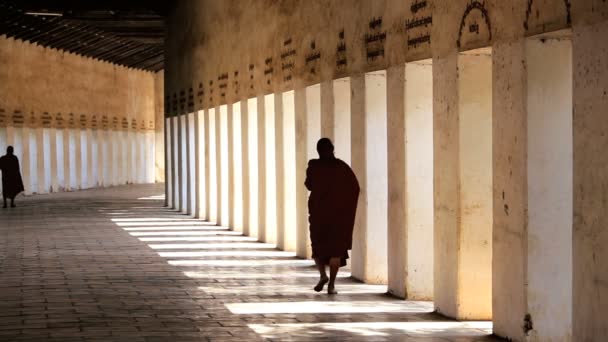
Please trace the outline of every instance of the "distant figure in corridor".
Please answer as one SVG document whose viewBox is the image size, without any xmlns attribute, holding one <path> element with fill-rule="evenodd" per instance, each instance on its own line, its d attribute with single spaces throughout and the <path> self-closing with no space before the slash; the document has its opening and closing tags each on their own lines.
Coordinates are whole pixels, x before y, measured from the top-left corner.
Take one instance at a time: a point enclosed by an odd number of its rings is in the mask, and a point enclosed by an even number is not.
<svg viewBox="0 0 608 342">
<path fill-rule="evenodd" d="M 14 150 L 12 146 L 8 146 L 6 155 L 0 157 L 0 169 L 2 172 L 2 184 L 3 208 L 7 208 L 7 199 L 11 199 L 11 207 L 15 207 L 14 198 L 21 192 L 25 190 L 20 172 L 19 162 L 18 158 L 14 154 Z"/>
<path fill-rule="evenodd" d="M 320 279 L 314 290 L 319 293 L 328 282 L 328 294 L 337 294 L 335 287 L 335 281 L 339 268 L 346 265 L 348 257 L 348 252 L 352 247 L 352 236 L 359 193 L 360 189 L 356 176 L 347 164 L 334 156 L 334 146 L 329 138 L 321 138 L 317 144 L 317 151 L 320 158 L 309 160 L 305 185 L 311 191 L 308 203 L 309 212 L 310 234 L 312 245 L 313 257 L 320 273 Z M 326 265 L 330 266 L 330 277 L 328 278 L 326 272 Z"/>
</svg>

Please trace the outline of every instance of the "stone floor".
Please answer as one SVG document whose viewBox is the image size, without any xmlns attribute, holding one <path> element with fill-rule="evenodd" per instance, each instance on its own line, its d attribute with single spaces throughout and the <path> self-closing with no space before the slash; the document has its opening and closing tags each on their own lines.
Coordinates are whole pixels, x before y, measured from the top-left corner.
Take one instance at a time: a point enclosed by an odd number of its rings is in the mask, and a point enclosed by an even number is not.
<svg viewBox="0 0 608 342">
<path fill-rule="evenodd" d="M 316 274 L 309 261 L 296 259 L 293 254 L 279 251 L 272 246 L 204 222 L 193 220 L 162 207 L 162 187 L 157 185 L 131 186 L 20 198 L 17 209 L 0 209 L 0 341 L 254 341 L 258 340 L 283 341 L 499 341 L 488 336 L 492 328 L 489 322 L 455 322 L 433 314 L 432 303 L 400 301 L 385 295 L 386 287 L 365 285 L 351 280 L 344 271 L 338 285 L 339 296 L 314 293 L 311 289 L 316 281 Z"/>
</svg>

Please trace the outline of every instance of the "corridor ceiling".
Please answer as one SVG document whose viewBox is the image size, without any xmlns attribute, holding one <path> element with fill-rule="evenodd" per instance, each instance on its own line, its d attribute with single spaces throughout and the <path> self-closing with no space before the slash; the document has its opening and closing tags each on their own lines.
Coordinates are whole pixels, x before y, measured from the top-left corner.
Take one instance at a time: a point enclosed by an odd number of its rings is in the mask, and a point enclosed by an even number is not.
<svg viewBox="0 0 608 342">
<path fill-rule="evenodd" d="M 132 68 L 154 71 L 164 69 L 164 59 L 165 19 L 166 18 L 170 1 L 150 0 L 97 1 L 71 0 L 50 1 L 38 0 L 23 1 L 13 0 L 0 0 L 0 34 L 9 37 L 105 61 Z"/>
</svg>

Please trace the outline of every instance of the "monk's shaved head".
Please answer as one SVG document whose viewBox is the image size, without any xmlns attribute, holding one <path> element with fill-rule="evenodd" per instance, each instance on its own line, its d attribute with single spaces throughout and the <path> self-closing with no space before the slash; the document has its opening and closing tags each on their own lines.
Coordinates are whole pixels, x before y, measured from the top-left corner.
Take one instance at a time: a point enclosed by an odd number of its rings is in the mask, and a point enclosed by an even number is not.
<svg viewBox="0 0 608 342">
<path fill-rule="evenodd" d="M 334 150 L 334 146 L 330 139 L 328 138 L 322 138 L 318 141 L 317 146 L 317 151 L 321 157 L 332 155 L 333 155 Z"/>
<path fill-rule="evenodd" d="M 7 149 L 7 154 L 12 155 L 14 153 L 14 149 L 13 146 L 8 146 Z"/>
</svg>

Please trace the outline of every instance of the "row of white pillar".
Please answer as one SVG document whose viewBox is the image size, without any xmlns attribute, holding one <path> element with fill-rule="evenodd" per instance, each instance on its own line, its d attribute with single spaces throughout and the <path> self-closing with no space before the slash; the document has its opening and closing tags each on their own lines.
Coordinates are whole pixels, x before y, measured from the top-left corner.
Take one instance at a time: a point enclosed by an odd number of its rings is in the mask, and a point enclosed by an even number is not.
<svg viewBox="0 0 608 342">
<path fill-rule="evenodd" d="M 57 192 L 134 183 L 151 183 L 155 182 L 154 165 L 154 131 L 118 131 L 95 129 L 59 129 L 53 128 L 8 126 L 0 128 L 0 145 L 5 152 L 6 146 L 13 146 L 20 163 L 25 190 L 25 194 Z"/>
<path fill-rule="evenodd" d="M 491 49 L 483 49 L 431 61 L 418 62 L 281 93 L 272 94 L 166 119 L 167 204 L 193 216 L 227 226 L 304 257 L 310 257 L 307 212 L 307 192 L 303 184 L 308 159 L 316 158 L 315 143 L 321 136 L 333 139 L 337 156 L 351 165 L 362 188 L 356 220 L 351 261 L 352 276 L 369 283 L 388 283 L 390 293 L 403 298 L 434 300 L 438 312 L 459 319 L 494 319 L 503 336 L 521 336 L 525 315 L 510 311 L 512 296 L 525 296 L 538 336 L 567 336 L 571 332 L 572 289 L 572 69 L 570 40 L 530 40 L 523 56 L 530 69 L 520 85 L 528 122 L 522 126 L 527 135 L 525 174 L 514 174 L 529 180 L 526 189 L 517 188 L 512 165 L 503 164 L 503 154 L 519 141 L 504 144 L 505 127 L 495 125 L 493 114 L 499 109 L 493 99 L 496 93 Z M 528 250 L 509 251 L 514 245 L 495 216 L 526 208 L 528 236 L 518 238 L 528 243 Z M 510 263 L 520 260 L 525 267 L 528 286 L 503 280 Z M 553 290 L 545 292 L 544 281 L 556 281 Z M 563 308 L 559 315 L 542 308 Z M 550 63 L 543 62 L 547 55 L 558 56 Z M 519 196 L 528 199 L 524 204 L 515 199 Z M 512 187 L 496 187 L 497 181 Z M 511 329 L 512 321 L 521 324 Z"/>
</svg>

